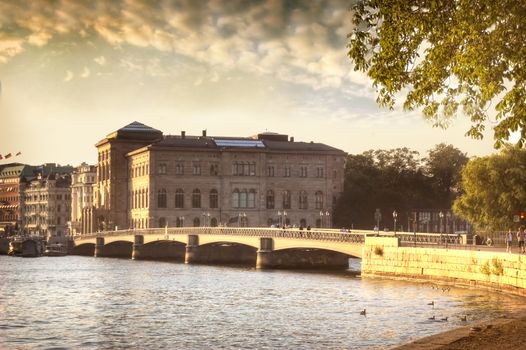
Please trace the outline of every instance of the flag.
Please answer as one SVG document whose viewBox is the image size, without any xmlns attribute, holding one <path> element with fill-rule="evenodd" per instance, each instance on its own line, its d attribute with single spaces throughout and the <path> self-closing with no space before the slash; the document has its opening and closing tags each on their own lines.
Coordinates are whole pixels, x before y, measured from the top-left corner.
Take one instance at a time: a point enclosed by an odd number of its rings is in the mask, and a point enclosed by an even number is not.
<svg viewBox="0 0 526 350">
<path fill-rule="evenodd" d="M 21 152 L 17 152 L 16 155 L 17 156 L 21 155 Z"/>
<path fill-rule="evenodd" d="M 7 159 L 11 157 L 12 155 L 13 154 L 9 153 L 5 155 L 4 158 Z"/>
</svg>

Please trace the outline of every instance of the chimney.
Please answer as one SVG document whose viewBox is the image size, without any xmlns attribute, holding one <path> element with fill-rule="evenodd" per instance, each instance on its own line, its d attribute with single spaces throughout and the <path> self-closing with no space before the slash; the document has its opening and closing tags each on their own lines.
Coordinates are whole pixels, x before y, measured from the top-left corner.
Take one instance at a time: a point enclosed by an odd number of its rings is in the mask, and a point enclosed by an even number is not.
<svg viewBox="0 0 526 350">
<path fill-rule="evenodd" d="M 185 139 L 185 131 L 181 131 L 181 138 L 184 139 Z"/>
<path fill-rule="evenodd" d="M 294 138 L 292 135 L 290 138 L 290 142 L 294 142 Z"/>
<path fill-rule="evenodd" d="M 205 137 L 207 136 L 207 130 L 205 129 L 206 130 L 202 130 L 202 136 Z"/>
</svg>

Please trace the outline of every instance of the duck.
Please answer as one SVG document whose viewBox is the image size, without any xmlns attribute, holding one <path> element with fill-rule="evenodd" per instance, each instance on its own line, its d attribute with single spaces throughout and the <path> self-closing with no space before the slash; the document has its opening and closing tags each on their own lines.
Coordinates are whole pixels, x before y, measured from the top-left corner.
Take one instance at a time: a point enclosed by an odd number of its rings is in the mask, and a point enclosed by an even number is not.
<svg viewBox="0 0 526 350">
<path fill-rule="evenodd" d="M 428 305 L 433 306 L 434 308 L 435 303 L 436 302 L 432 301 L 427 304 Z"/>
<path fill-rule="evenodd" d="M 443 317 L 445 318 L 441 318 L 441 321 L 447 322 L 448 321 L 448 317 Z"/>
<path fill-rule="evenodd" d="M 431 320 L 435 320 L 436 319 L 434 314 L 433 316 L 428 319 Z"/>
<path fill-rule="evenodd" d="M 467 321 L 467 317 L 465 314 L 464 316 L 460 316 L 460 321 L 466 322 Z"/>
<path fill-rule="evenodd" d="M 364 315 L 365 317 L 366 313 L 366 309 L 362 310 L 364 311 L 360 311 L 360 315 Z"/>
</svg>

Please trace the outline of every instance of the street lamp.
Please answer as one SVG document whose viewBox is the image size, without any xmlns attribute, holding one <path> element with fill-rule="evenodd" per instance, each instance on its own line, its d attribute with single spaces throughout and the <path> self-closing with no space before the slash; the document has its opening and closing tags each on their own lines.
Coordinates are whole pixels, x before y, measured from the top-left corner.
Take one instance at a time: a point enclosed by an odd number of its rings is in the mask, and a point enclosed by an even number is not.
<svg viewBox="0 0 526 350">
<path fill-rule="evenodd" d="M 376 221 L 376 229 L 378 235 L 379 233 L 379 223 L 382 217 L 381 212 L 379 208 L 377 208 L 375 212 L 374 217 Z"/>
<path fill-rule="evenodd" d="M 439 212 L 440 222 L 440 244 L 442 244 L 443 227 L 443 221 L 444 215 L 442 211 Z"/>
<path fill-rule="evenodd" d="M 393 215 L 394 225 L 394 233 L 396 237 L 396 231 L 397 225 L 396 227 L 398 213 L 397 212 L 395 209 L 392 214 Z"/>
<path fill-rule="evenodd" d="M 445 228 L 446 234 L 446 249 L 448 245 L 449 235 L 449 221 L 451 217 L 451 213 L 448 211 L 446 214 L 446 230 Z"/>
<path fill-rule="evenodd" d="M 287 213 L 284 209 L 283 214 L 284 222 L 284 226 L 288 225 L 287 224 Z"/>
<path fill-rule="evenodd" d="M 238 227 L 239 227 L 243 226 L 244 228 L 244 218 L 246 218 L 246 213 L 243 212 L 238 214 L 239 218 Z"/>
<path fill-rule="evenodd" d="M 281 211 L 278 210 L 277 214 L 279 218 L 278 222 L 281 229 L 282 225 L 282 218 L 281 214 L 282 215 Z"/>
<path fill-rule="evenodd" d="M 319 212 L 320 218 L 320 228 L 324 227 L 323 226 L 323 215 L 324 215 L 323 211 L 321 211 Z"/>
<path fill-rule="evenodd" d="M 326 222 L 327 220 L 326 224 L 328 228 L 331 228 L 330 218 L 330 214 L 327 210 L 325 213 L 327 219 Z"/>
</svg>

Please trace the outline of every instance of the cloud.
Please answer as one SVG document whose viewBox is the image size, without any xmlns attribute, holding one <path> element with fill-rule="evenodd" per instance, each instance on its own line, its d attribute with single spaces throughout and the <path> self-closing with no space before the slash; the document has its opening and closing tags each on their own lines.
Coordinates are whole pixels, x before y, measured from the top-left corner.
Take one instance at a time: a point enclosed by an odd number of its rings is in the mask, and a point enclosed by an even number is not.
<svg viewBox="0 0 526 350">
<path fill-rule="evenodd" d="M 270 75 L 287 82 L 309 86 L 314 89 L 329 88 L 338 88 L 350 81 L 361 86 L 368 84 L 367 78 L 353 71 L 346 54 L 347 33 L 352 29 L 349 10 L 350 0 L 313 0 L 308 3 L 279 0 L 254 1 L 248 0 L 231 0 L 226 3 L 220 0 L 197 1 L 181 0 L 157 2 L 126 0 L 109 2 L 104 0 L 90 2 L 83 0 L 17 3 L 0 1 L 0 35 L 9 35 L 12 40 L 8 50 L 0 38 L 0 64 L 23 52 L 24 43 L 42 47 L 67 35 L 76 36 L 79 42 L 102 39 L 115 48 L 127 52 L 128 47 L 138 50 L 155 50 L 206 65 L 212 70 L 240 70 L 259 75 Z M 134 71 L 140 68 L 127 55 L 120 60 L 120 65 Z M 144 73 L 159 77 L 161 69 L 147 69 L 143 66 Z M 101 66 L 106 64 L 106 57 L 101 55 L 93 60 Z"/>
<path fill-rule="evenodd" d="M 106 63 L 107 62 L 105 57 L 104 56 L 101 56 L 94 58 L 94 61 L 98 64 L 102 66 L 104 66 Z"/>
<path fill-rule="evenodd" d="M 87 78 L 89 77 L 91 73 L 89 69 L 86 67 L 84 67 L 82 73 L 80 75 L 81 78 Z"/>
<path fill-rule="evenodd" d="M 67 70 L 66 73 L 66 75 L 63 80 L 64 82 L 68 82 L 72 80 L 74 78 L 74 74 L 69 70 Z"/>
</svg>

